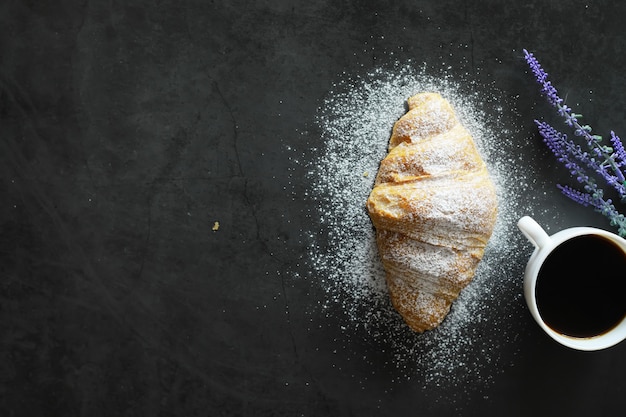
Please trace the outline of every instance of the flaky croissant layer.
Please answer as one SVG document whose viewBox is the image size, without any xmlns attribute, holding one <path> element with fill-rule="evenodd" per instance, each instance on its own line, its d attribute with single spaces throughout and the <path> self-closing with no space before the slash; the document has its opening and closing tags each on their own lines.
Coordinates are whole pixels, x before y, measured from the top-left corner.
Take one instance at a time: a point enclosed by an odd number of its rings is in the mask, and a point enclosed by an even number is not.
<svg viewBox="0 0 626 417">
<path fill-rule="evenodd" d="M 367 208 L 376 231 L 378 249 L 386 272 L 386 279 L 392 303 L 413 330 L 421 332 L 437 327 L 449 312 L 452 303 L 472 279 L 493 230 L 497 214 L 497 203 L 495 187 L 469 133 L 459 122 L 450 104 L 437 93 L 420 93 L 408 99 L 409 111 L 395 123 L 389 143 L 389 152 L 381 163 L 373 189 L 367 201 Z"/>
</svg>

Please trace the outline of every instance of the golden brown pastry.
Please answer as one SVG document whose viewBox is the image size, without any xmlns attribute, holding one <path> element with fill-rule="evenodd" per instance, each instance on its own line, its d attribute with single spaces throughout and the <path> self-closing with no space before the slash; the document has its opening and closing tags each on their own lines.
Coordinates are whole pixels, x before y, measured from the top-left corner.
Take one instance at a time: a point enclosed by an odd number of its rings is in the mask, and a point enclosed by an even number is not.
<svg viewBox="0 0 626 417">
<path fill-rule="evenodd" d="M 469 133 L 459 122 L 449 103 L 436 93 L 420 93 L 408 99 L 409 111 L 395 123 L 389 144 L 389 153 L 382 161 L 375 181 L 375 185 L 367 201 L 368 212 L 375 228 L 379 251 L 386 273 L 386 280 L 393 305 L 412 329 L 419 332 L 435 328 L 443 321 L 460 292 L 472 279 L 493 229 L 497 214 L 497 199 L 494 185 Z"/>
</svg>

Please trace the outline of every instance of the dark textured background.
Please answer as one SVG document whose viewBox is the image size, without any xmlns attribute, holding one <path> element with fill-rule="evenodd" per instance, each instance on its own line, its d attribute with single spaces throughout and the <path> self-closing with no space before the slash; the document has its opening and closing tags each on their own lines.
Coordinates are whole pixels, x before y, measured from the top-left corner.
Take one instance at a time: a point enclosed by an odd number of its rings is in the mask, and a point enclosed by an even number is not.
<svg viewBox="0 0 626 417">
<path fill-rule="evenodd" d="M 512 113 L 520 127 L 512 141 L 537 140 L 537 151 L 528 159 L 551 187 L 536 190 L 546 207 L 534 216 L 551 231 L 582 223 L 608 228 L 603 218 L 564 199 L 551 186 L 561 172 L 538 141 L 531 119 L 546 108 L 523 62 L 521 48 L 529 48 L 558 79 L 560 89 L 598 131 L 626 132 L 624 2 L 385 1 L 231 1 L 75 1 L 44 2 L 8 0 L 0 3 L 0 414 L 4 416 L 178 416 L 527 415 L 614 416 L 626 409 L 626 344 L 594 354 L 574 352 L 556 345 L 538 330 L 527 313 L 511 324 L 521 336 L 515 346 L 503 342 L 502 351 L 513 359 L 509 370 L 494 370 L 494 380 L 483 387 L 455 391 L 427 384 L 419 375 L 404 381 L 390 364 L 392 352 L 377 352 L 378 363 L 349 361 L 368 347 L 362 334 L 348 338 L 327 315 L 316 315 L 314 307 L 326 294 L 314 279 L 294 279 L 285 271 L 305 270 L 306 244 L 300 237 L 301 230 L 315 230 L 317 220 L 300 197 L 309 185 L 300 177 L 290 178 L 288 145 L 297 143 L 305 130 L 312 145 L 322 146 L 313 126 L 316 111 L 343 73 L 354 77 L 397 60 L 423 62 L 498 88 L 517 105 Z M 522 264 L 527 251 L 511 261 Z M 220 221 L 220 231 L 212 232 L 213 221 Z"/>
</svg>

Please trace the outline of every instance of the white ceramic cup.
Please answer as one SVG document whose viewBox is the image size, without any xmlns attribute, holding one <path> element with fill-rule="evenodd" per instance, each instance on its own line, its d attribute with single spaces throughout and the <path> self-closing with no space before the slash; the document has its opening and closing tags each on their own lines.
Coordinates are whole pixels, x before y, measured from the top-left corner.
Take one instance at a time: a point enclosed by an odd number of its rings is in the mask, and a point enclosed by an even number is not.
<svg viewBox="0 0 626 417">
<path fill-rule="evenodd" d="M 591 234 L 603 237 L 613 242 L 626 252 L 626 240 L 610 232 L 590 227 L 577 227 L 566 229 L 549 236 L 531 217 L 525 216 L 519 220 L 518 227 L 535 247 L 526 267 L 524 281 L 524 293 L 527 304 L 534 319 L 547 334 L 562 345 L 578 350 L 589 351 L 604 349 L 613 346 L 626 338 L 626 318 L 609 331 L 596 336 L 582 338 L 565 335 L 554 330 L 545 323 L 539 312 L 536 297 L 536 287 L 538 275 L 542 265 L 550 253 L 563 242 L 578 236 Z"/>
</svg>

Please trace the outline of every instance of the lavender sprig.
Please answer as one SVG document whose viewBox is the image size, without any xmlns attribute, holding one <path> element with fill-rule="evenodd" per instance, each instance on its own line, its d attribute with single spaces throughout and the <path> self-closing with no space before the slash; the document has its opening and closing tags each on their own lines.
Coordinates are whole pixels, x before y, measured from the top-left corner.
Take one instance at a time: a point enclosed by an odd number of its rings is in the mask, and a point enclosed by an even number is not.
<svg viewBox="0 0 626 417">
<path fill-rule="evenodd" d="M 616 163 L 619 168 L 626 166 L 626 152 L 620 138 L 611 130 L 611 141 L 613 145 L 614 153 L 616 159 Z"/>
<path fill-rule="evenodd" d="M 626 217 L 622 214 L 618 212 L 610 199 L 604 200 L 602 197 L 602 191 L 594 184 L 585 188 L 591 190 L 588 192 L 583 192 L 574 189 L 568 186 L 557 185 L 560 190 L 567 196 L 578 203 L 584 206 L 591 206 L 597 211 L 609 218 L 611 226 L 618 228 L 618 234 L 624 238 L 626 235 Z"/>
<path fill-rule="evenodd" d="M 524 49 L 525 58 L 537 81 L 542 86 L 541 91 L 551 105 L 556 108 L 558 114 L 563 117 L 566 125 L 573 129 L 575 137 L 581 137 L 589 150 L 585 152 L 581 146 L 545 122 L 535 120 L 540 133 L 548 147 L 556 157 L 559 162 L 563 163 L 570 173 L 583 187 L 583 192 L 567 186 L 557 185 L 565 195 L 583 206 L 590 206 L 610 219 L 611 225 L 617 227 L 620 235 L 626 237 L 626 218 L 615 207 L 611 199 L 604 199 L 603 191 L 589 174 L 587 170 L 594 172 L 608 184 L 616 190 L 622 202 L 626 202 L 626 152 L 622 143 L 618 136 L 611 132 L 611 146 L 603 145 L 601 136 L 593 134 L 590 126 L 581 122 L 582 115 L 573 112 L 559 95 L 557 90 L 548 79 L 548 75 L 543 69 L 533 54 Z"/>
</svg>

